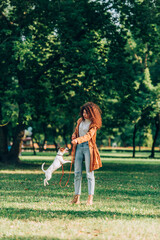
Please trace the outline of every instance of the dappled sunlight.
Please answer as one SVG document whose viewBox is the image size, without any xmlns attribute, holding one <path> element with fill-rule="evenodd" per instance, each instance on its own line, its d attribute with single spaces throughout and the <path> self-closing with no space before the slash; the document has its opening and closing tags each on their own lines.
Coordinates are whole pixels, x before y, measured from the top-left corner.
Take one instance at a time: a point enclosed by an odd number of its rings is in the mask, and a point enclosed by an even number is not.
<svg viewBox="0 0 160 240">
<path fill-rule="evenodd" d="M 43 174 L 42 170 L 0 170 L 0 174 Z"/>
<path fill-rule="evenodd" d="M 141 158 L 138 158 L 140 159 L 136 158 L 135 159 L 133 158 L 130 159 L 126 158 L 126 159 L 122 157 L 116 158 L 112 157 L 114 158 L 108 158 L 106 155 L 104 160 L 103 158 L 102 157 L 102 162 L 105 161 L 104 162 L 108 161 L 107 162 L 117 163 L 115 162 L 119 163 L 117 162 L 124 163 L 122 162 L 126 163 L 127 162 L 129 164 L 135 164 L 135 163 L 139 164 L 141 162 L 147 164 L 155 164 L 155 163 L 159 164 L 160 160 L 160 159 L 155 159 L 157 158 L 151 159 L 153 158 L 148 159 L 144 158 L 145 159 Z"/>
<path fill-rule="evenodd" d="M 41 174 L 39 175 L 44 175 L 44 174 L 42 170 L 0 170 L 0 174 L 18 174 L 16 175 L 21 174 L 21 175 L 25 174 L 23 175 L 28 174 L 37 174 L 35 175 Z M 58 170 L 57 169 L 55 173 L 52 174 L 62 174 L 62 169 Z M 69 172 L 68 170 L 64 170 L 66 171 L 64 172 L 68 174 Z"/>
<path fill-rule="evenodd" d="M 31 160 L 29 159 L 34 160 L 49 160 L 53 161 L 55 158 L 55 156 L 40 156 L 34 155 L 36 156 L 20 156 L 20 159 L 23 160 Z"/>
<path fill-rule="evenodd" d="M 159 221 L 157 220 L 154 221 L 148 220 L 142 222 L 136 219 L 127 220 L 120 220 L 114 219 L 109 221 L 107 217 L 103 219 L 91 219 L 90 218 L 90 223 L 88 226 L 88 220 L 80 219 L 77 221 L 72 220 L 68 223 L 62 219 L 57 219 L 59 220 L 53 218 L 48 220 L 47 219 L 42 222 L 40 221 L 17 219 L 11 220 L 6 218 L 2 222 L 0 219 L 0 224 L 2 228 L 1 234 L 5 234 L 0 238 L 3 240 L 8 240 L 12 234 L 16 239 L 27 240 L 29 239 L 36 240 L 52 240 L 54 239 L 59 240 L 66 239 L 66 235 L 68 239 L 103 239 L 141 239 L 145 239 L 142 237 L 146 235 L 145 240 L 156 240 L 159 235 L 157 231 L 159 228 Z M 95 226 L 95 221 L 96 220 L 97 224 Z M 113 238 L 113 233 L 115 233 Z M 23 232 L 20 230 L 23 229 Z M 116 230 L 119 229 L 119 231 Z"/>
</svg>

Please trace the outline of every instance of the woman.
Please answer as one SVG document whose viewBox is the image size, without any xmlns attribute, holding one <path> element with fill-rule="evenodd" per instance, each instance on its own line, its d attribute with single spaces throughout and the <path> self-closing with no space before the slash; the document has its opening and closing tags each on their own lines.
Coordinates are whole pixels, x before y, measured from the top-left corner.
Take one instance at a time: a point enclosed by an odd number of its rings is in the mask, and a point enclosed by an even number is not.
<svg viewBox="0 0 160 240">
<path fill-rule="evenodd" d="M 72 136 L 72 142 L 73 146 L 72 151 L 72 160 L 74 163 L 74 177 L 75 195 L 73 201 L 72 199 L 72 203 L 79 204 L 80 202 L 81 188 L 82 170 L 82 166 L 83 158 L 85 161 L 86 172 L 88 183 L 88 196 L 87 205 L 92 205 L 93 203 L 93 198 L 95 185 L 94 170 L 98 169 L 103 166 L 102 165 L 100 158 L 100 157 L 96 144 L 96 133 L 98 128 L 99 130 L 102 124 L 101 113 L 101 112 L 100 108 L 95 104 L 91 102 L 88 102 L 81 107 L 81 111 L 80 112 L 81 118 L 77 121 L 77 125 L 75 129 L 75 131 Z"/>
</svg>

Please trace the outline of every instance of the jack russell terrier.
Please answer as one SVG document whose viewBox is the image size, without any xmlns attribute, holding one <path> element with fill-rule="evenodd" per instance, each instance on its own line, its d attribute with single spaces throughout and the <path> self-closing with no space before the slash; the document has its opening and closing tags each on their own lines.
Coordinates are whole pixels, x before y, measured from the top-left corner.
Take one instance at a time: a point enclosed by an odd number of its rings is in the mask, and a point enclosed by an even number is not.
<svg viewBox="0 0 160 240">
<path fill-rule="evenodd" d="M 62 166 L 62 164 L 69 163 L 71 163 L 71 161 L 67 161 L 63 159 L 63 155 L 68 152 L 68 148 L 63 148 L 61 147 L 58 151 L 57 155 L 56 155 L 55 159 L 51 165 L 47 170 L 44 170 L 44 165 L 45 163 L 42 164 L 42 170 L 45 174 L 46 179 L 45 177 L 44 182 L 44 186 L 46 186 L 46 184 L 49 185 L 48 181 L 51 179 L 52 175 L 52 173 Z"/>
</svg>

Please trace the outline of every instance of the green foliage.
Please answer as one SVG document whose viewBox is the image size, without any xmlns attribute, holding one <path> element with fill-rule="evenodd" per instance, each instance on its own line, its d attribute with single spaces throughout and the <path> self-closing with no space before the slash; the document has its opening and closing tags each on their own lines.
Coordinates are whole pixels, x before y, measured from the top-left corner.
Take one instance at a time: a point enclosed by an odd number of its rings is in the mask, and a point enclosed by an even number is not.
<svg viewBox="0 0 160 240">
<path fill-rule="evenodd" d="M 159 112 L 159 38 L 159 21 L 158 2 L 144 1 L 89 1 L 85 0 L 75 1 L 41 1 L 33 0 L 28 2 L 15 0 L 6 1 L 2 0 L 1 5 L 0 23 L 1 27 L 0 36 L 0 82 L 0 119 L 1 123 L 7 122 L 11 114 L 14 114 L 8 126 L 9 141 L 15 133 L 15 127 L 23 124 L 23 127 L 32 126 L 35 134 L 42 134 L 44 139 L 49 138 L 57 139 L 63 137 L 65 144 L 69 143 L 71 135 L 79 113 L 80 106 L 89 100 L 98 104 L 102 110 L 103 125 L 98 137 L 99 144 L 110 136 L 123 135 L 127 124 L 131 130 L 136 122 L 139 127 L 147 127 L 152 123 L 151 129 L 154 128 L 154 119 Z"/>
</svg>

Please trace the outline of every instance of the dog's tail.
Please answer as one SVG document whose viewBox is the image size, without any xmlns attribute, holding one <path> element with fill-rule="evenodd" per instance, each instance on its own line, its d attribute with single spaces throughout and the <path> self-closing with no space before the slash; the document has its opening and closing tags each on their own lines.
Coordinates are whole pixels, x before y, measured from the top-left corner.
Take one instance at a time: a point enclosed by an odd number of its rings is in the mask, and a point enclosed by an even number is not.
<svg viewBox="0 0 160 240">
<path fill-rule="evenodd" d="M 46 163 L 43 163 L 41 169 L 42 167 L 42 171 L 45 172 L 46 172 L 44 169 L 44 164 Z"/>
</svg>

